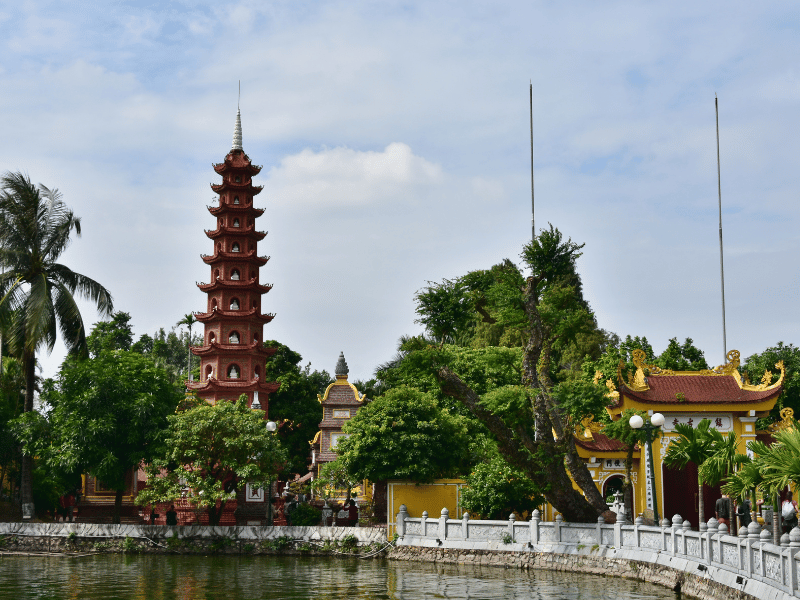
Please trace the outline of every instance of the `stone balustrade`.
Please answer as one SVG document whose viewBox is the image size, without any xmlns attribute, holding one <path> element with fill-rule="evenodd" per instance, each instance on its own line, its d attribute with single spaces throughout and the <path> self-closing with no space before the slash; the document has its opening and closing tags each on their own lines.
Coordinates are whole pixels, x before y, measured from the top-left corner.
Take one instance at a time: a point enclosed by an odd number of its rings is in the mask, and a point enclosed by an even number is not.
<svg viewBox="0 0 800 600">
<path fill-rule="evenodd" d="M 472 551 L 571 554 L 612 561 L 625 560 L 658 565 L 712 580 L 741 594 L 778 600 L 800 597 L 800 528 L 795 528 L 775 544 L 769 531 L 754 522 L 731 536 L 725 525 L 712 518 L 703 531 L 692 531 L 689 523 L 676 514 L 671 520 L 663 519 L 658 526 L 646 526 L 640 517 L 635 524 L 606 524 L 601 516 L 595 524 L 565 523 L 559 515 L 554 522 L 541 522 L 539 510 L 534 512 L 529 522 L 519 522 L 512 514 L 507 521 L 491 520 L 471 520 L 466 512 L 461 519 L 450 519 L 446 508 L 438 518 L 431 518 L 425 513 L 419 518 L 410 518 L 403 504 L 395 522 L 399 547 L 406 546 Z"/>
</svg>

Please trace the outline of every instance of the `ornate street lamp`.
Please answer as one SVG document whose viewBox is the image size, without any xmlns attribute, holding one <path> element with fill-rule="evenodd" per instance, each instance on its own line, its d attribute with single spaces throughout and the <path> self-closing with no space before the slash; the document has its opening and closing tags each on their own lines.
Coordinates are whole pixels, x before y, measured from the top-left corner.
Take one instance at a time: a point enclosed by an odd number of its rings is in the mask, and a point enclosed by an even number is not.
<svg viewBox="0 0 800 600">
<path fill-rule="evenodd" d="M 640 415 L 635 415 L 630 418 L 629 423 L 632 428 L 637 429 L 644 428 L 648 447 L 649 457 L 649 474 L 651 485 L 651 492 L 653 499 L 653 504 L 655 523 L 658 524 L 660 520 L 658 511 L 657 498 L 655 483 L 652 444 L 653 437 L 652 432 L 656 430 L 664 424 L 666 418 L 660 413 L 654 413 L 646 423 Z"/>
<path fill-rule="evenodd" d="M 268 525 L 273 525 L 272 507 L 271 496 L 272 480 L 270 476 L 268 487 L 266 494 L 267 504 L 267 521 Z M 276 422 L 272 421 L 268 421 L 266 424 L 266 430 L 274 435 L 277 430 L 278 426 Z"/>
</svg>

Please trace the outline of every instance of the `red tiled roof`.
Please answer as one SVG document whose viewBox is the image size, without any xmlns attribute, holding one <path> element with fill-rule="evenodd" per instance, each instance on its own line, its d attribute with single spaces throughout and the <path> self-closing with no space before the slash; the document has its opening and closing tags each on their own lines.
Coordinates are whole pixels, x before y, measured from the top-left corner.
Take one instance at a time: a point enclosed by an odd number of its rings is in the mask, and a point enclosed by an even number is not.
<svg viewBox="0 0 800 600">
<path fill-rule="evenodd" d="M 628 386 L 623 384 L 621 393 L 633 399 L 648 403 L 674 403 L 678 402 L 693 403 L 750 403 L 761 402 L 777 396 L 782 390 L 782 386 L 767 390 L 758 391 L 741 389 L 733 376 L 686 375 L 666 376 L 657 376 L 653 375 L 646 379 L 650 389 L 645 391 L 633 391 Z M 682 393 L 685 399 L 677 400 L 677 393 Z"/>
<path fill-rule="evenodd" d="M 593 433 L 593 441 L 575 438 L 576 443 L 580 446 L 588 450 L 596 451 L 617 452 L 626 451 L 627 447 L 623 442 L 608 437 L 600 433 Z"/>
</svg>

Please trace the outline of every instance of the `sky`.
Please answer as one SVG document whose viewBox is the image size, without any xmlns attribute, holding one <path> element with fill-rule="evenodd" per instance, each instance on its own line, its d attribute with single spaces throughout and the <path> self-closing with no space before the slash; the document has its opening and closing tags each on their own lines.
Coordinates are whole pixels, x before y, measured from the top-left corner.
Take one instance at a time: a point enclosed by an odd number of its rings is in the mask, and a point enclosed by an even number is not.
<svg viewBox="0 0 800 600">
<path fill-rule="evenodd" d="M 171 328 L 186 312 L 206 310 L 206 299 L 195 283 L 210 281 L 210 269 L 199 257 L 213 249 L 203 230 L 216 227 L 205 206 L 214 204 L 212 163 L 222 162 L 231 145 L 240 80 L 244 151 L 263 169 L 254 182 L 265 187 L 255 203 L 266 211 L 256 222 L 268 235 L 257 250 L 272 257 L 259 279 L 275 286 L 263 299 L 263 310 L 277 315 L 265 328 L 265 339 L 276 339 L 303 355 L 303 364 L 332 373 L 341 350 L 348 360 L 351 380 L 371 378 L 377 365 L 393 358 L 400 335 L 419 333 L 413 294 L 428 284 L 511 259 L 516 262 L 531 232 L 529 83 L 533 86 L 536 227 L 552 224 L 585 248 L 577 265 L 600 326 L 619 335 L 645 336 L 659 353 L 671 339 L 691 337 L 712 365 L 723 362 L 716 140 L 714 98 L 718 95 L 727 346 L 746 357 L 778 342 L 799 344 L 800 226 L 800 9 L 795 1 L 755 2 L 431 1 L 52 2 L 0 0 L 0 171 L 23 171 L 35 182 L 60 189 L 66 204 L 82 219 L 83 233 L 62 256 L 62 262 L 108 287 L 116 309 L 130 313 L 135 336 Z M 65 354 L 62 345 L 41 358 L 43 376 L 54 376 Z M 100 318 L 90 304 L 81 304 L 88 329 Z"/>
</svg>

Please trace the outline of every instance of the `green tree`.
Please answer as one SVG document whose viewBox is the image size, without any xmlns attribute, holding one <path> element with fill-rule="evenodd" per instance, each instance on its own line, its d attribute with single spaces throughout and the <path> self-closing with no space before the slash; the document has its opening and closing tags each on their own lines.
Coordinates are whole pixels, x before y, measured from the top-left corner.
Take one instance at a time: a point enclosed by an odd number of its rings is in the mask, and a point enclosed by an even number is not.
<svg viewBox="0 0 800 600">
<path fill-rule="evenodd" d="M 178 321 L 177 326 L 186 325 L 188 330 L 187 341 L 187 380 L 192 369 L 191 351 L 192 341 L 192 327 L 197 321 L 195 318 L 193 313 L 185 314 L 182 319 Z"/>
<path fill-rule="evenodd" d="M 57 472 L 66 473 L 87 472 L 101 481 L 107 487 L 116 491 L 114 515 L 114 522 L 119 523 L 121 502 L 126 483 L 130 483 L 130 470 L 156 457 L 161 451 L 161 442 L 167 428 L 167 416 L 172 414 L 182 397 L 182 390 L 170 382 L 168 374 L 154 364 L 153 359 L 128 351 L 103 351 L 95 358 L 84 360 L 69 360 L 64 363 L 56 381 L 47 380 L 41 398 L 53 407 L 48 416 L 52 430 L 49 447 L 42 453 Z"/>
<path fill-rule="evenodd" d="M 218 525 L 226 503 L 246 481 L 265 489 L 286 463 L 286 455 L 278 439 L 266 430 L 263 411 L 249 409 L 244 395 L 236 402 L 221 401 L 215 405 L 206 404 L 168 417 L 169 427 L 164 442 L 164 453 L 147 466 L 148 482 L 144 490 L 139 493 L 136 502 L 141 505 L 173 501 L 189 490 L 188 500 L 199 510 L 207 510 L 210 525 Z"/>
<path fill-rule="evenodd" d="M 679 438 L 671 442 L 664 457 L 664 464 L 671 467 L 684 468 L 691 462 L 698 467 L 698 501 L 699 519 L 703 520 L 704 516 L 703 486 L 705 482 L 702 469 L 703 465 L 713 454 L 713 440 L 710 433 L 711 420 L 702 419 L 695 429 L 690 425 L 679 423 L 675 425 L 675 432 L 679 434 Z"/>
<path fill-rule="evenodd" d="M 530 513 L 545 501 L 541 491 L 531 479 L 519 470 L 511 466 L 497 454 L 490 461 L 477 464 L 466 478 L 466 487 L 462 489 L 460 502 L 462 507 L 473 516 L 479 515 L 491 519 L 503 519 L 513 512 L 520 514 Z"/>
<path fill-rule="evenodd" d="M 57 261 L 69 244 L 71 233 L 81 236 L 80 220 L 63 203 L 57 190 L 51 190 L 42 185 L 34 186 L 26 175 L 8 172 L 0 182 L 0 264 L 4 271 L 0 277 L 0 327 L 5 330 L 11 351 L 22 358 L 26 394 L 23 412 L 33 411 L 36 353 L 43 346 L 49 353 L 55 345 L 58 329 L 69 354 L 86 355 L 87 350 L 84 324 L 74 295 L 91 300 L 102 314 L 110 314 L 113 307 L 111 294 L 96 281 L 73 271 Z M 32 491 L 32 456 L 24 454 L 22 458 L 21 497 L 23 516 L 29 518 L 34 514 Z"/>
<path fill-rule="evenodd" d="M 583 246 L 564 239 L 561 233 L 551 225 L 523 248 L 522 257 L 532 274 L 515 293 L 525 311 L 517 319 L 525 318 L 527 342 L 523 352 L 522 383 L 529 391 L 531 401 L 524 407 L 525 417 L 516 416 L 511 420 L 482 405 L 480 396 L 447 365 L 439 367 L 435 373 L 444 393 L 456 398 L 484 423 L 497 440 L 501 453 L 509 463 L 523 472 L 542 490 L 548 501 L 570 521 L 590 522 L 608 509 L 576 447 L 572 433 L 576 424 L 570 422 L 569 415 L 558 403 L 558 396 L 554 391 L 556 384 L 567 380 L 561 363 L 566 351 L 575 346 L 577 338 L 598 328 L 594 316 L 582 294 L 582 285 L 575 266 Z M 573 488 L 572 480 L 578 484 L 583 494 Z M 567 475 L 565 465 L 573 478 Z"/>
<path fill-rule="evenodd" d="M 267 359 L 265 370 L 265 381 L 277 381 L 281 386 L 277 392 L 270 394 L 268 412 L 270 420 L 282 423 L 277 434 L 289 458 L 285 470 L 286 474 L 298 474 L 303 475 L 308 472 L 310 444 L 318 430 L 319 424 L 322 420 L 322 408 L 317 396 L 323 394 L 328 385 L 333 383 L 333 378 L 325 371 L 310 371 L 310 363 L 304 368 L 299 367 L 303 356 L 274 340 L 265 341 L 265 346 L 275 349 L 275 353 Z"/>
<path fill-rule="evenodd" d="M 795 416 L 800 415 L 800 348 L 779 341 L 776 346 L 771 347 L 760 353 L 752 355 L 746 359 L 742 368 L 746 375 L 754 378 L 761 378 L 766 371 L 770 373 L 770 383 L 774 383 L 780 374 L 775 368 L 776 362 L 783 361 L 786 373 L 781 393 L 770 415 L 770 422 L 779 420 L 779 411 L 786 407 L 793 409 Z"/>
<path fill-rule="evenodd" d="M 101 321 L 94 324 L 92 330 L 86 339 L 89 352 L 92 357 L 97 357 L 102 351 L 125 350 L 130 350 L 133 343 L 133 337 L 132 328 L 130 324 L 131 317 L 129 313 L 118 311 L 112 313 L 110 321 Z"/>
<path fill-rule="evenodd" d="M 12 421 L 21 414 L 24 403 L 24 376 L 21 361 L 13 357 L 5 356 L 2 360 L 2 369 L 0 373 L 0 490 L 5 489 L 6 484 L 10 489 L 18 485 L 19 464 L 21 456 L 16 438 L 11 426 Z"/>
<path fill-rule="evenodd" d="M 679 344 L 676 338 L 671 338 L 666 349 L 655 359 L 654 364 L 663 369 L 670 369 L 676 371 L 694 371 L 708 369 L 709 367 L 704 357 L 703 351 L 695 347 L 692 339 L 687 337 L 683 344 Z"/>
<path fill-rule="evenodd" d="M 345 424 L 343 430 L 349 437 L 339 440 L 336 451 L 349 474 L 357 480 L 381 481 L 388 479 L 401 479 L 424 482 L 461 473 L 466 470 L 470 443 L 466 419 L 440 408 L 432 396 L 410 387 L 398 387 L 360 408 L 356 415 Z"/>
</svg>

